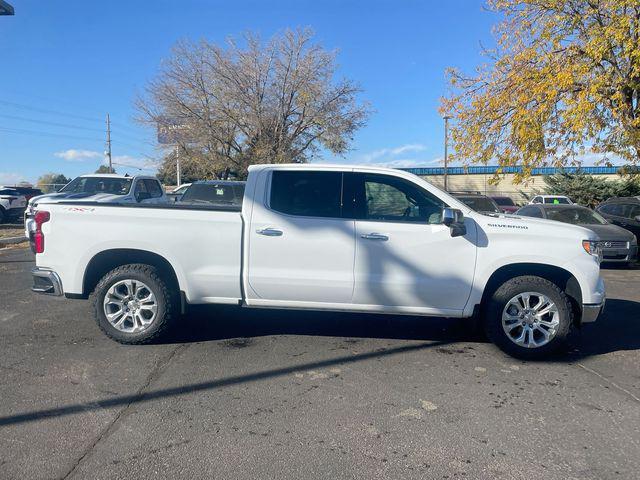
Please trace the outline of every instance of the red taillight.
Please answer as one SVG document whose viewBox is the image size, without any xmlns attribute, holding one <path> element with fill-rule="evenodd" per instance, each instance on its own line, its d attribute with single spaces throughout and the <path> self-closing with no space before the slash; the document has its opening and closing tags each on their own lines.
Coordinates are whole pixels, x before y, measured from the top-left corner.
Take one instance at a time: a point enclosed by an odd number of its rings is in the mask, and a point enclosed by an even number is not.
<svg viewBox="0 0 640 480">
<path fill-rule="evenodd" d="M 35 253 L 44 253 L 44 235 L 42 231 L 42 225 L 50 220 L 50 213 L 47 211 L 36 211 L 34 215 L 34 219 L 36 226 L 36 228 L 33 236 L 34 248 Z"/>
</svg>

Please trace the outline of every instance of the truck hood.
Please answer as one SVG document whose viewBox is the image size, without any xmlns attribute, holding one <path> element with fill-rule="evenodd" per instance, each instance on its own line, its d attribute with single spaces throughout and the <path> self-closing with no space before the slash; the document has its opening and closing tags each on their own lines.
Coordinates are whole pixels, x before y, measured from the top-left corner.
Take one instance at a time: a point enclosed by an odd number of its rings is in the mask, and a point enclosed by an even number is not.
<svg viewBox="0 0 640 480">
<path fill-rule="evenodd" d="M 635 239 L 635 235 L 629 231 L 619 226 L 611 224 L 599 225 L 593 225 L 584 225 L 584 227 L 594 232 L 599 236 L 601 240 L 620 241 L 624 241 L 633 242 Z"/>
<path fill-rule="evenodd" d="M 587 240 L 599 240 L 598 232 L 579 226 L 560 222 L 553 220 L 542 219 L 508 214 L 497 214 L 485 215 L 474 213 L 473 217 L 479 225 L 483 227 L 488 235 L 503 233 L 511 233 L 515 234 L 519 233 L 539 236 L 543 238 L 553 239 L 561 238 Z"/>
<path fill-rule="evenodd" d="M 63 192 L 61 193 L 55 193 L 42 195 L 34 197 L 28 202 L 30 206 L 42 203 L 57 203 L 63 201 L 84 201 L 107 202 L 115 202 L 123 199 L 124 195 L 115 195 L 111 194 L 82 192 L 78 193 L 67 193 Z"/>
</svg>

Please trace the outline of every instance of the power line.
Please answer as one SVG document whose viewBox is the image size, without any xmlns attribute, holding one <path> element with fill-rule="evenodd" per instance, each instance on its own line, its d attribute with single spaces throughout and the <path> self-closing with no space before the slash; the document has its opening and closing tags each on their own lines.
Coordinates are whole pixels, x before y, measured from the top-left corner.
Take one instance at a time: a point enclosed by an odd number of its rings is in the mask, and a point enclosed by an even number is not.
<svg viewBox="0 0 640 480">
<path fill-rule="evenodd" d="M 28 122 L 61 127 L 74 129 L 78 129 L 92 131 L 103 132 L 103 129 L 94 128 L 81 126 L 77 125 L 53 122 L 24 117 L 4 114 L 0 114 L 0 117 L 2 117 L 14 120 L 24 121 Z"/>
<path fill-rule="evenodd" d="M 14 128 L 8 127 L 0 126 L 0 131 L 7 133 L 21 134 L 25 135 L 40 136 L 59 137 L 64 138 L 69 138 L 85 140 L 102 142 L 103 139 L 87 137 L 50 132 L 45 132 Z"/>
<path fill-rule="evenodd" d="M 88 121 L 101 123 L 104 121 L 94 117 L 89 117 L 65 112 L 40 108 L 15 102 L 0 100 L 0 104 L 51 115 L 56 115 Z M 95 128 L 64 124 L 56 124 L 56 122 L 49 122 L 42 120 L 32 119 L 28 119 L 24 117 L 10 116 L 2 113 L 3 117 L 23 120 L 38 123 L 48 124 L 57 126 L 87 130 L 98 131 L 102 132 L 105 130 Z M 119 132 L 118 135 L 129 138 L 130 140 L 143 143 L 148 143 L 148 142 L 132 135 L 125 133 Z M 119 128 L 126 128 L 126 126 L 117 122 L 113 122 L 111 123 Z"/>
<path fill-rule="evenodd" d="M 73 114 L 52 110 L 44 109 L 41 108 L 3 100 L 0 100 L 0 104 L 2 104 L 14 107 L 38 112 L 43 113 L 63 116 L 80 119 L 88 121 L 97 122 L 102 122 L 102 120 L 95 118 L 89 117 Z"/>
</svg>

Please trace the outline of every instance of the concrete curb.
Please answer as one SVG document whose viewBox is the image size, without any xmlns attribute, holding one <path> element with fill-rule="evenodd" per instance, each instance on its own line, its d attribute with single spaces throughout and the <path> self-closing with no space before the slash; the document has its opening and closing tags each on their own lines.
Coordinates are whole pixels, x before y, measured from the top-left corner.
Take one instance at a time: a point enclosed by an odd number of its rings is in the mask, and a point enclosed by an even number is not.
<svg viewBox="0 0 640 480">
<path fill-rule="evenodd" d="M 19 237 L 12 237 L 0 239 L 0 247 L 11 244 L 20 244 L 18 243 L 28 242 L 27 238 L 23 236 Z"/>
</svg>

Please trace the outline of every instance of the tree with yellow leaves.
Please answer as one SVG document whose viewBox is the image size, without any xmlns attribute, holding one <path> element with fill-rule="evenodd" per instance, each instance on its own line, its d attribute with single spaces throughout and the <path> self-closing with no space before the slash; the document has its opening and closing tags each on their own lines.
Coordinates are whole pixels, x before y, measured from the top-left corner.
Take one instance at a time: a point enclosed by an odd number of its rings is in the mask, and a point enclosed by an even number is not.
<svg viewBox="0 0 640 480">
<path fill-rule="evenodd" d="M 452 95 L 442 101 L 442 112 L 455 118 L 451 131 L 457 159 L 474 163 L 497 162 L 501 167 L 518 165 L 524 167 L 520 180 L 526 178 L 534 167 L 578 165 L 585 154 L 595 154 L 605 163 L 616 156 L 631 164 L 640 164 L 640 0 L 488 0 L 488 7 L 504 18 L 495 30 L 497 46 L 495 50 L 485 51 L 488 61 L 469 77 L 452 68 L 448 73 L 453 89 Z"/>
</svg>

